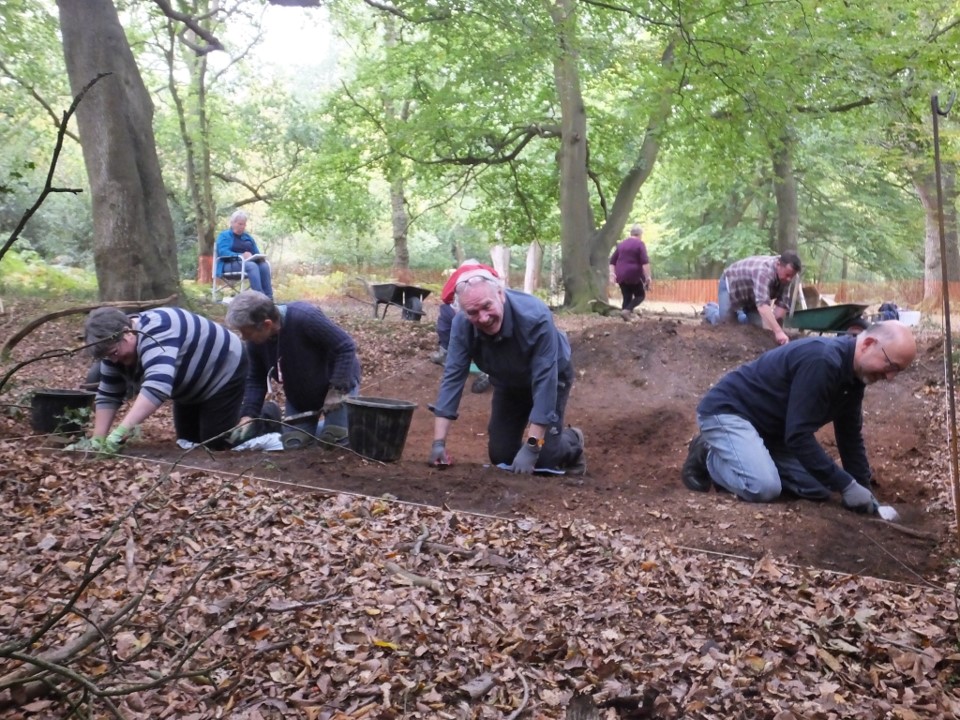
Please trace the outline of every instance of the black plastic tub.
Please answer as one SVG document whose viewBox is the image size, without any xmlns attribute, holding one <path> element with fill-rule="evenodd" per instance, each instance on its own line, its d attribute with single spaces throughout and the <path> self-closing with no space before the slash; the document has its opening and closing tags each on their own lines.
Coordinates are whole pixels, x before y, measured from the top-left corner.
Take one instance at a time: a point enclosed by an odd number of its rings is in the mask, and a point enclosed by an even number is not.
<svg viewBox="0 0 960 720">
<path fill-rule="evenodd" d="M 42 434 L 60 433 L 66 435 L 74 435 L 83 433 L 89 421 L 89 414 L 83 415 L 82 410 L 92 410 L 96 393 L 85 390 L 63 389 L 41 389 L 34 392 L 31 402 L 31 426 L 34 432 Z"/>
<path fill-rule="evenodd" d="M 399 460 L 402 454 L 416 404 L 409 401 L 385 398 L 360 396 L 345 398 L 348 409 L 348 431 L 350 448 L 365 457 L 385 462 L 393 462 Z"/>
</svg>

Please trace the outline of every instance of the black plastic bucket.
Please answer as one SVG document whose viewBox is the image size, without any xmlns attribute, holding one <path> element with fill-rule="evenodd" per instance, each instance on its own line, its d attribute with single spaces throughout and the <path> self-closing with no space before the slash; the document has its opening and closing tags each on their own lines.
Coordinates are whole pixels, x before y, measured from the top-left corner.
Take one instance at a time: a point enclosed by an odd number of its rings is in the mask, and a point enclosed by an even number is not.
<svg viewBox="0 0 960 720">
<path fill-rule="evenodd" d="M 60 389 L 41 389 L 34 392 L 31 402 L 31 426 L 34 432 L 43 434 L 58 433 L 70 435 L 82 433 L 89 420 L 84 421 L 75 410 L 92 409 L 96 393 L 84 390 Z M 74 416 L 65 419 L 69 415 Z"/>
<path fill-rule="evenodd" d="M 366 458 L 387 462 L 399 460 L 402 454 L 416 403 L 408 401 L 384 398 L 359 396 L 348 397 L 345 401 L 348 406 L 348 435 L 350 448 Z"/>
</svg>

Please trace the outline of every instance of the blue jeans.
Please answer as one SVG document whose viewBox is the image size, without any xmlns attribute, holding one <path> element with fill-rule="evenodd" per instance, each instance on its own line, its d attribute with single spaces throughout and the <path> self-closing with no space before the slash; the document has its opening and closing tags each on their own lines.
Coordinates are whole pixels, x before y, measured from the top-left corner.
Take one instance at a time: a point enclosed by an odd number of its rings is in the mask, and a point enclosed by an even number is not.
<svg viewBox="0 0 960 720">
<path fill-rule="evenodd" d="M 294 426 L 313 434 L 319 434 L 326 424 L 337 427 L 348 428 L 348 409 L 346 403 L 339 408 L 328 413 L 325 413 L 314 427 L 310 427 L 310 424 L 297 423 L 293 423 Z M 295 408 L 287 401 L 285 406 L 286 408 L 286 415 L 292 415 L 302 411 Z M 350 397 L 357 397 L 359 394 L 359 385 L 356 385 L 347 392 Z"/>
<path fill-rule="evenodd" d="M 822 500 L 830 498 L 831 492 L 805 469 L 796 457 L 784 447 L 768 448 L 752 424 L 737 415 L 722 414 L 718 415 L 698 415 L 698 423 L 703 439 L 709 447 L 707 458 L 707 468 L 712 479 L 720 486 L 747 502 L 771 502 L 785 490 L 803 499 Z"/>
<path fill-rule="evenodd" d="M 762 320 L 758 312 L 754 311 L 746 311 L 742 309 L 732 310 L 727 282 L 725 277 L 721 276 L 718 285 L 718 323 L 734 322 L 734 317 L 739 324 L 750 324 L 755 326 L 762 327 Z M 717 324 L 714 321 L 710 324 Z"/>
<path fill-rule="evenodd" d="M 265 260 L 260 262 L 248 260 L 244 262 L 244 270 L 249 282 L 250 288 L 260 292 L 272 299 L 273 293 L 271 275 L 271 269 L 269 265 Z"/>
</svg>

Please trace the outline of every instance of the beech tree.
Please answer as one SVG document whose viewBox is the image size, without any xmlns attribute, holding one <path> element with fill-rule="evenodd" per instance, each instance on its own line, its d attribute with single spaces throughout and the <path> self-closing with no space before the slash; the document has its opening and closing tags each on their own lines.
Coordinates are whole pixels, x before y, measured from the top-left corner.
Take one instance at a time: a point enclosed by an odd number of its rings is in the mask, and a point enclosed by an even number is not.
<svg viewBox="0 0 960 720">
<path fill-rule="evenodd" d="M 176 244 L 153 134 L 153 106 L 129 46 L 115 8 L 111 0 L 58 0 L 64 54 L 71 88 L 75 95 L 98 74 L 109 73 L 86 97 L 76 114 L 91 193 L 95 241 L 94 251 L 100 297 L 104 300 L 136 300 L 160 298 L 173 294 L 178 287 Z"/>
</svg>

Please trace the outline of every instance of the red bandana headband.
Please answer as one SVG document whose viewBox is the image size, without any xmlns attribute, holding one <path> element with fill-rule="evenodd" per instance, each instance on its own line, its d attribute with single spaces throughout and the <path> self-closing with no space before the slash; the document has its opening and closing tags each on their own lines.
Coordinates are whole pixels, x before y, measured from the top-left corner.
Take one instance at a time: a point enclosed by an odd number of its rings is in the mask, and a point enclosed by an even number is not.
<svg viewBox="0 0 960 720">
<path fill-rule="evenodd" d="M 453 304 L 457 284 L 461 281 L 476 276 L 487 277 L 492 280 L 499 279 L 499 275 L 492 267 L 482 264 L 472 264 L 459 267 L 450 277 L 442 288 L 441 299 L 444 304 Z"/>
</svg>

